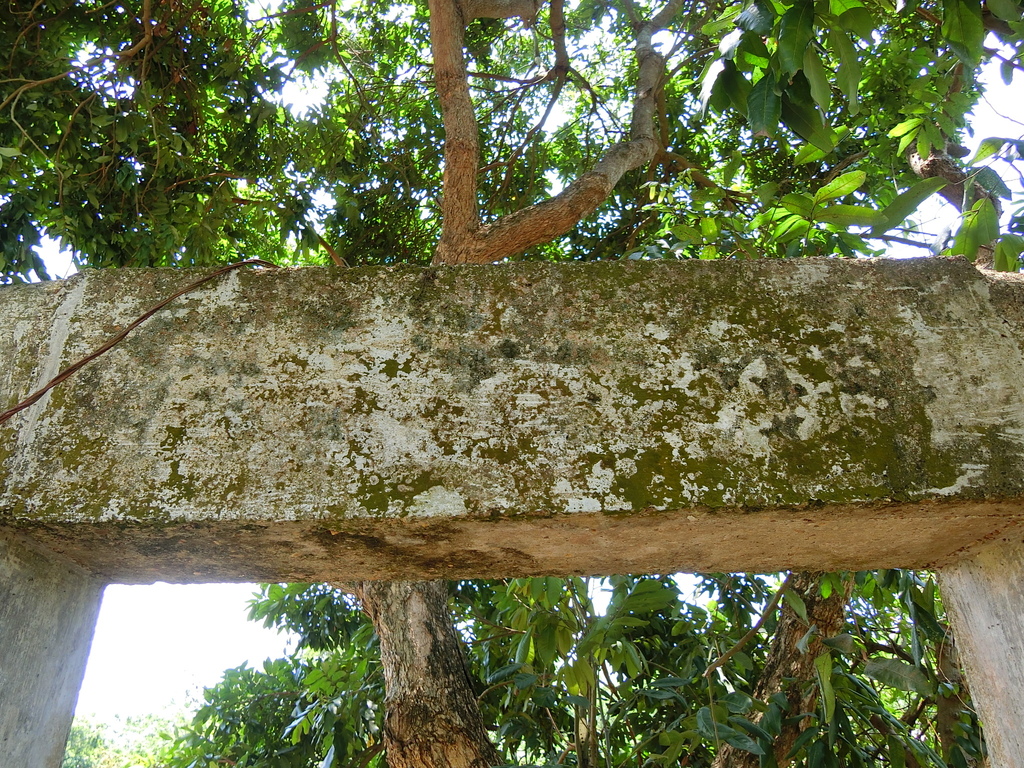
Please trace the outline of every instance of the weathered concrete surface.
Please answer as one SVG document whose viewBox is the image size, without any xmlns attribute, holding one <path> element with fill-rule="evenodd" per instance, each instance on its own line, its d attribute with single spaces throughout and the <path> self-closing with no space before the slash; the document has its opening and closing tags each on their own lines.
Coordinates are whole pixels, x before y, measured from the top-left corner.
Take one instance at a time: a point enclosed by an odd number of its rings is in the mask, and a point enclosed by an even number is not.
<svg viewBox="0 0 1024 768">
<path fill-rule="evenodd" d="M 38 550 L 22 538 L 0 533 L 0 703 L 0 765 L 23 768 L 58 768 L 61 762 L 90 647 L 101 598 L 102 584 L 75 566 Z"/>
<path fill-rule="evenodd" d="M 1024 765 L 1024 731 L 1021 727 L 1021 693 L 1024 689 L 1024 547 L 1024 536 L 1019 532 L 1005 536 L 974 554 L 939 572 L 943 601 L 950 619 L 962 663 L 967 673 L 972 698 L 984 727 L 991 768 L 1015 768 Z"/>
<path fill-rule="evenodd" d="M 976 543 L 1017 526 L 1024 515 L 1024 366 L 1016 332 L 1023 318 L 1024 285 L 984 276 L 960 260 L 519 265 L 486 268 L 248 271 L 184 297 L 82 373 L 0 428 L 0 523 L 23 530 L 106 578 L 122 581 L 288 580 L 588 572 L 921 566 L 946 563 Z M 91 272 L 60 284 L 0 288 L 0 403 L 12 404 L 196 274 L 169 270 Z"/>
</svg>

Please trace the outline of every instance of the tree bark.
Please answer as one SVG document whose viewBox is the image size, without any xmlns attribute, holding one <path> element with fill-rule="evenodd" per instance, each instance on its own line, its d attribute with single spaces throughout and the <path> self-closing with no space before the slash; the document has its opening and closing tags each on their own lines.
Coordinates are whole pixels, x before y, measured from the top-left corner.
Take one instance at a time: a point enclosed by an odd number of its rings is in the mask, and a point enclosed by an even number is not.
<svg viewBox="0 0 1024 768">
<path fill-rule="evenodd" d="M 519 16 L 530 22 L 541 3 L 506 0 L 429 0 L 431 40 L 437 90 L 445 131 L 444 168 L 441 205 L 442 231 L 433 260 L 433 264 L 485 264 L 502 260 L 563 235 L 604 201 L 624 174 L 654 159 L 659 147 L 654 131 L 655 102 L 665 74 L 665 58 L 653 47 L 653 34 L 668 25 L 683 6 L 682 0 L 671 0 L 650 20 L 640 20 L 632 0 L 624 2 L 634 22 L 638 76 L 628 138 L 611 146 L 591 170 L 581 176 L 557 195 L 486 224 L 480 221 L 477 197 L 477 176 L 480 152 L 478 131 L 463 51 L 464 26 L 473 18 L 492 14 L 503 18 Z"/>
<path fill-rule="evenodd" d="M 489 740 L 476 699 L 460 639 L 453 626 L 447 602 L 448 594 L 446 582 L 377 582 L 365 581 L 351 586 L 377 631 L 386 686 L 384 740 L 388 768 L 490 768 L 503 762 L 498 752 Z"/>
<path fill-rule="evenodd" d="M 835 636 L 842 629 L 845 619 L 845 610 L 852 582 L 841 592 L 834 592 L 827 598 L 821 597 L 822 572 L 798 572 L 793 575 L 789 588 L 798 594 L 804 602 L 809 623 L 818 628 L 805 654 L 796 646 L 809 628 L 790 606 L 784 603 L 778 627 L 763 671 L 753 693 L 755 699 L 764 701 L 777 692 L 784 693 L 789 703 L 784 719 L 802 712 L 812 711 L 816 703 L 818 688 L 816 684 L 815 659 L 828 650 L 821 639 Z M 723 744 L 716 755 L 712 768 L 759 768 L 760 761 L 757 755 Z M 782 732 L 773 745 L 775 759 L 779 768 L 786 768 L 792 761 L 786 758 L 794 743 L 806 726 L 804 721 L 783 725 Z"/>
<path fill-rule="evenodd" d="M 933 147 L 928 157 L 923 158 L 912 150 L 908 155 L 908 162 L 917 176 L 923 179 L 939 177 L 944 179 L 949 183 L 938 193 L 959 211 L 963 213 L 965 198 L 969 189 L 973 199 L 990 198 L 995 207 L 997 214 L 1001 214 L 1001 204 L 998 198 L 970 179 L 949 155 Z M 984 268 L 992 268 L 994 260 L 994 244 L 982 244 L 974 260 L 976 266 Z"/>
</svg>

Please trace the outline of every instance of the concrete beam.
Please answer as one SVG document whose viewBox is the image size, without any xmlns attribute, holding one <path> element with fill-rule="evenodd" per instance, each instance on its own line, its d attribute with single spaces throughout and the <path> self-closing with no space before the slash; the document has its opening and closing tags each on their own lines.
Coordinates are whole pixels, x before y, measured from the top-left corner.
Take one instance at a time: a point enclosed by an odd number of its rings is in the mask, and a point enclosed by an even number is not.
<svg viewBox="0 0 1024 768">
<path fill-rule="evenodd" d="M 1018 526 L 1024 514 L 1024 364 L 1017 330 L 1024 321 L 1024 284 L 982 274 L 964 261 L 785 261 L 682 263 L 524 264 L 483 268 L 238 271 L 181 299 L 47 397 L 0 428 L 0 525 L 17 528 L 110 581 L 323 580 L 696 570 L 852 569 L 944 565 L 982 541 Z M 11 405 L 197 274 L 173 270 L 108 270 L 52 284 L 0 287 L 0 404 Z"/>
<path fill-rule="evenodd" d="M 943 601 L 951 622 L 960 658 L 969 680 L 971 696 L 984 727 L 991 768 L 1013 768 L 1024 765 L 1024 733 L 1020 726 L 1020 697 L 1024 686 L 1024 537 L 1017 533 L 1004 537 L 975 553 L 940 571 L 939 578 Z"/>
<path fill-rule="evenodd" d="M 22 538 L 0 533 L 0 677 L 3 681 L 0 699 L 0 765 L 30 768 L 60 768 L 86 663 L 102 595 L 102 584 L 79 568 L 36 547 Z"/>
</svg>

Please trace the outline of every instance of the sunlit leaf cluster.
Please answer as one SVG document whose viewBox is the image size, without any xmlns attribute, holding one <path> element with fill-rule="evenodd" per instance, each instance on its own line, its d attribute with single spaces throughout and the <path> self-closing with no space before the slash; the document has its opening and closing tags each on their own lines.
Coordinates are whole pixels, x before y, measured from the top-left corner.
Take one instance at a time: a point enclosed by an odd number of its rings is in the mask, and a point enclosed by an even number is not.
<svg viewBox="0 0 1024 768">
<path fill-rule="evenodd" d="M 801 728 L 790 752 L 795 766 L 919 766 L 968 768 L 984 757 L 980 728 L 956 664 L 955 649 L 932 579 L 921 573 L 894 571 L 818 575 L 811 588 L 824 597 L 852 592 L 840 633 L 821 639 L 802 595 L 785 591 L 779 607 L 762 614 L 781 581 L 777 578 L 723 574 L 678 577 L 548 578 L 460 582 L 452 585 L 452 617 L 464 638 L 482 712 L 493 739 L 510 765 L 621 766 L 712 766 L 725 744 L 756 758 L 762 766 L 776 765 L 771 745 L 794 716 L 782 691 L 758 700 L 756 693 L 783 610 L 797 620 L 797 654 L 815 653 L 812 678 L 792 681 L 809 706 L 795 717 Z M 384 766 L 381 743 L 383 687 L 372 627 L 350 598 L 321 585 L 266 585 L 253 601 L 252 618 L 297 632 L 301 642 L 290 658 L 268 663 L 263 670 L 229 670 L 163 758 L 169 768 L 203 768 L 228 762 L 241 766 Z M 743 642 L 757 621 L 754 639 Z"/>
<path fill-rule="evenodd" d="M 434 89 L 426 4 L 290 0 L 264 7 L 259 2 L 155 0 L 138 3 L 50 0 L 0 7 L 0 240 L 0 271 L 9 280 L 45 274 L 34 250 L 43 231 L 73 249 L 81 266 L 196 266 L 257 256 L 288 264 L 427 262 L 437 241 L 444 133 Z M 969 175 L 961 231 L 947 243 L 903 233 L 896 212 L 912 215 L 903 193 L 921 198 L 909 155 L 929 158 L 958 144 L 978 92 L 977 67 L 994 58 L 1008 81 L 1020 68 L 1021 4 L 1016 0 L 891 4 L 886 0 L 742 0 L 711 4 L 692 1 L 658 39 L 669 70 L 658 97 L 656 129 L 662 149 L 649 166 L 629 173 L 601 208 L 564 237 L 528 251 L 525 258 L 590 259 L 633 257 L 728 258 L 812 255 L 873 255 L 899 237 L 972 257 L 994 241 L 998 267 L 1016 269 L 1023 241 L 1021 214 L 1000 226 L 1000 211 L 1021 205 L 993 168 L 1012 169 L 1020 154 L 1021 138 L 993 136 L 958 172 Z M 536 203 L 587 172 L 607 147 L 627 135 L 636 65 L 628 3 L 582 0 L 564 5 L 565 32 L 555 34 L 547 2 L 534 20 L 477 18 L 466 29 L 466 55 L 481 140 L 479 203 L 485 221 Z M 836 179 L 861 181 L 837 193 Z"/>
</svg>

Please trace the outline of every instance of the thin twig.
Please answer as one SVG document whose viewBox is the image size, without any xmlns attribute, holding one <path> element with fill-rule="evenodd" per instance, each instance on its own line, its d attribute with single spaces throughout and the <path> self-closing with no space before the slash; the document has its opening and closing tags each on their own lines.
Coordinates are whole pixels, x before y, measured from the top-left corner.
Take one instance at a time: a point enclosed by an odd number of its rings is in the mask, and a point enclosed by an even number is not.
<svg viewBox="0 0 1024 768">
<path fill-rule="evenodd" d="M 932 249 L 930 244 L 903 237 L 891 235 L 875 235 L 865 234 L 860 237 L 869 240 L 881 240 L 887 242 L 893 242 L 925 249 Z"/>
<path fill-rule="evenodd" d="M 180 289 L 150 308 L 143 314 L 121 331 L 117 333 L 96 350 L 61 371 L 44 386 L 11 408 L 0 414 L 0 425 L 21 411 L 29 407 L 39 400 L 50 390 L 70 377 L 89 363 L 108 351 L 125 338 L 146 320 L 176 299 L 194 290 L 204 284 L 242 266 L 253 265 L 276 268 L 275 264 L 258 258 L 254 258 L 227 265 Z"/>
<path fill-rule="evenodd" d="M 137 53 L 150 45 L 153 39 L 153 32 L 151 16 L 151 0 L 143 0 L 143 7 L 140 21 L 143 28 L 143 38 L 126 50 L 119 53 L 118 56 L 120 60 L 124 61 L 129 59 Z"/>
<path fill-rule="evenodd" d="M 343 267 L 349 267 L 348 263 L 330 245 L 319 233 L 316 233 L 319 243 L 327 252 L 336 266 Z"/>
<path fill-rule="evenodd" d="M 755 637 L 779 603 L 784 593 L 788 589 L 794 575 L 790 573 L 768 603 L 755 625 L 731 648 L 723 654 L 705 670 L 704 677 L 708 678 L 714 671 L 722 666 L 733 656 Z"/>
<path fill-rule="evenodd" d="M 78 71 L 77 69 L 71 69 L 62 73 L 46 78 L 29 82 L 16 89 L 0 104 L 0 109 L 3 109 L 13 102 L 17 101 L 23 93 L 34 88 L 54 82 L 64 78 Z"/>
<path fill-rule="evenodd" d="M 845 157 L 830 170 L 823 179 L 823 185 L 827 184 L 839 175 L 841 171 L 858 161 L 867 157 L 869 153 L 866 151 L 862 151 L 851 154 Z"/>
</svg>

